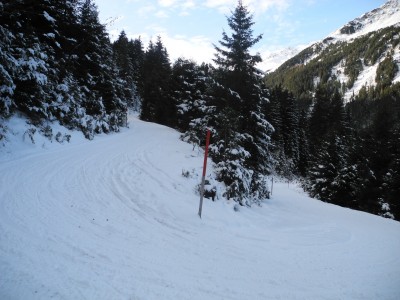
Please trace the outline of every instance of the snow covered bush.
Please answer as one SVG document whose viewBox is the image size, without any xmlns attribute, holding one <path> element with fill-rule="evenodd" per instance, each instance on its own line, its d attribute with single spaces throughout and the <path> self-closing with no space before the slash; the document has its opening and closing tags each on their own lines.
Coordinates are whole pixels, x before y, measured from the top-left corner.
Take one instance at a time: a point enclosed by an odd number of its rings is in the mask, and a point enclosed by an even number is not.
<svg viewBox="0 0 400 300">
<path fill-rule="evenodd" d="M 34 143 L 35 145 L 35 141 L 34 136 L 36 132 L 36 128 L 31 128 L 27 129 L 23 135 L 23 139 L 26 140 L 28 138 L 29 138 L 33 145 Z"/>
</svg>

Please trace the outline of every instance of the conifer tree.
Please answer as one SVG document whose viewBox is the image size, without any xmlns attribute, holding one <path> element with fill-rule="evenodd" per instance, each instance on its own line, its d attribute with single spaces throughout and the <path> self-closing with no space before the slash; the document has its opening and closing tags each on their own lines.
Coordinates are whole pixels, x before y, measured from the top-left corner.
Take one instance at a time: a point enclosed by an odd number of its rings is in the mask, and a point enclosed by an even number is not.
<svg viewBox="0 0 400 300">
<path fill-rule="evenodd" d="M 380 213 L 386 217 L 395 219 L 400 220 L 400 128 L 400 124 L 391 132 L 393 133 L 392 138 L 390 142 L 389 147 L 391 154 L 391 160 L 384 178 L 382 186 L 383 200 L 387 205 L 386 211 Z"/>
<path fill-rule="evenodd" d="M 128 80 L 133 80 L 130 78 L 133 67 L 133 63 L 129 54 L 129 41 L 126 35 L 125 31 L 121 31 L 121 32 L 118 38 L 113 44 L 112 46 L 113 50 L 114 59 L 117 65 L 120 70 L 120 75 L 124 78 Z"/>
<path fill-rule="evenodd" d="M 298 134 L 299 119 L 298 110 L 296 100 L 292 94 L 289 91 L 285 90 L 281 99 L 282 131 L 283 138 L 284 142 L 284 148 L 285 154 L 289 159 L 293 161 L 293 164 L 297 166 L 299 159 L 299 132 Z"/>
<path fill-rule="evenodd" d="M 119 36 L 117 40 L 112 44 L 113 50 L 114 60 L 117 66 L 119 78 L 122 80 L 123 90 L 123 96 L 128 106 L 134 110 L 138 111 L 140 107 L 140 101 L 141 103 L 139 92 L 137 86 L 138 79 L 140 75 L 136 73 L 138 73 L 137 60 L 142 59 L 135 56 L 137 55 L 141 55 L 141 53 L 135 53 L 134 51 L 135 49 L 131 46 L 135 43 L 133 41 L 129 41 L 124 31 L 122 31 Z"/>
<path fill-rule="evenodd" d="M 24 113 L 35 125 L 44 127 L 43 122 L 58 120 L 62 124 L 71 128 L 80 128 L 89 139 L 96 132 L 116 130 L 126 123 L 126 107 L 122 95 L 122 83 L 116 73 L 112 58 L 111 46 L 104 28 L 98 21 L 96 6 L 91 1 L 71 0 L 37 1 L 19 0 L 9 1 L 1 5 L 0 33 L 5 35 L 1 40 L 0 60 L 3 67 L 0 72 L 2 78 L 0 95 L 3 104 L 0 108 L 2 114 L 9 115 L 14 110 Z"/>
<path fill-rule="evenodd" d="M 238 131 L 240 138 L 236 139 L 238 143 L 238 147 L 247 153 L 244 160 L 244 167 L 249 169 L 252 174 L 251 184 L 244 184 L 241 186 L 250 186 L 247 190 L 248 195 L 261 188 L 262 182 L 262 176 L 267 174 L 271 171 L 272 160 L 270 152 L 271 143 L 270 138 L 273 128 L 265 118 L 263 111 L 264 102 L 267 102 L 268 92 L 262 80 L 262 76 L 256 68 L 256 64 L 262 60 L 259 54 L 251 55 L 250 48 L 256 44 L 262 37 L 261 35 L 254 37 L 252 27 L 254 25 L 253 17 L 240 0 L 231 16 L 227 18 L 228 24 L 232 32 L 230 36 L 224 31 L 220 42 L 220 46 L 214 46 L 217 53 L 214 60 L 219 68 L 217 74 L 217 80 L 223 85 L 237 95 L 237 101 L 226 102 L 228 111 L 232 111 L 229 115 L 236 119 L 227 120 L 230 124 L 238 123 Z"/>
<path fill-rule="evenodd" d="M 330 99 L 331 95 L 331 92 L 326 86 L 320 85 L 316 90 L 314 98 L 314 104 L 312 112 L 310 117 L 309 124 L 310 147 L 313 155 L 317 153 L 328 133 L 330 129 L 330 117 L 331 103 Z"/>
<path fill-rule="evenodd" d="M 206 101 L 206 80 L 204 72 L 201 69 L 195 62 L 181 58 L 179 58 L 174 64 L 172 68 L 172 83 L 173 94 L 177 107 L 177 122 L 178 128 L 184 132 L 188 130 L 190 121 L 199 118 L 203 116 L 207 113 L 207 109 L 205 109 Z"/>
<path fill-rule="evenodd" d="M 12 46 L 15 42 L 16 37 L 12 32 L 14 24 L 15 27 L 16 21 L 15 16 L 12 11 L 10 5 L 4 5 L 3 2 L 0 6 L 0 78 L 0 116 L 7 117 L 11 115 L 15 108 L 14 98 L 13 97 L 16 87 L 14 80 L 15 75 L 18 71 L 17 61 L 12 52 Z"/>
<path fill-rule="evenodd" d="M 276 86 L 272 88 L 271 87 L 269 97 L 269 102 L 265 104 L 265 109 L 264 107 L 265 114 L 271 124 L 274 128 L 274 131 L 271 137 L 274 143 L 274 149 L 278 148 L 283 149 L 283 143 L 284 145 L 282 134 L 282 119 L 281 110 L 282 112 L 281 105 L 281 101 L 282 95 L 281 97 L 282 87 L 280 86 Z"/>
<path fill-rule="evenodd" d="M 273 146 L 274 150 L 274 157 L 276 161 L 276 171 L 282 175 L 289 176 L 297 172 L 300 157 L 299 132 L 299 114 L 296 100 L 290 92 L 281 86 L 276 86 L 270 90 L 269 104 L 265 107 L 266 114 L 268 117 L 275 130 L 272 136 L 274 142 Z"/>
<path fill-rule="evenodd" d="M 308 132 L 308 120 L 307 113 L 304 109 L 300 114 L 299 123 L 299 160 L 298 162 L 297 169 L 300 175 L 304 177 L 306 176 L 309 167 L 310 157 L 309 139 Z"/>
<path fill-rule="evenodd" d="M 200 66 L 195 66 L 192 62 L 178 59 L 174 67 L 174 74 L 175 82 L 181 87 L 175 90 L 175 94 L 178 111 L 178 127 L 184 130 L 187 126 L 186 132 L 182 135 L 183 139 L 194 144 L 196 146 L 204 146 L 204 134 L 209 128 L 212 133 L 212 143 L 215 144 L 220 134 L 220 124 L 219 119 L 226 102 L 226 97 L 229 92 L 221 85 L 216 82 L 214 74 L 215 70 L 213 66 L 204 63 Z M 217 148 L 212 145 L 210 147 L 216 151 L 210 151 L 211 156 L 216 159 L 220 153 Z M 180 79 L 176 79 L 176 74 L 183 74 L 178 76 Z"/>
<path fill-rule="evenodd" d="M 376 209 L 376 205 L 372 202 L 376 202 L 377 194 L 376 178 L 373 171 L 371 169 L 370 154 L 374 144 L 370 137 L 361 138 L 356 132 L 353 132 L 351 136 L 349 152 L 347 164 L 347 168 L 349 169 L 349 173 L 353 173 L 346 179 L 347 185 L 352 185 L 352 192 L 354 195 L 347 206 L 356 209 L 373 212 L 371 211 Z"/>
<path fill-rule="evenodd" d="M 350 150 L 350 136 L 344 108 L 343 99 L 334 86 L 328 84 L 318 87 L 315 96 L 315 103 L 310 120 L 310 134 L 312 135 L 313 151 L 312 161 L 310 169 L 309 182 L 309 189 L 312 195 L 326 201 L 343 206 L 348 206 L 353 205 L 355 194 L 355 188 L 354 184 L 357 176 L 355 168 L 351 165 L 349 160 Z"/>
<path fill-rule="evenodd" d="M 84 86 L 83 90 L 85 93 L 84 107 L 89 114 L 97 116 L 94 127 L 95 132 L 110 131 L 110 130 L 117 131 L 120 126 L 126 126 L 126 115 L 127 107 L 123 97 L 123 92 L 122 85 L 118 80 L 117 70 L 114 64 L 111 44 L 104 26 L 99 21 L 97 8 L 92 0 L 85 0 L 79 10 L 79 22 L 81 29 L 79 44 L 77 48 L 79 52 L 78 67 L 78 76 Z"/>
<path fill-rule="evenodd" d="M 216 119 L 216 128 L 218 129 L 213 136 L 213 143 L 210 152 L 216 164 L 217 178 L 226 184 L 226 195 L 227 199 L 232 199 L 238 202 L 242 205 L 252 205 L 249 201 L 253 191 L 251 185 L 254 172 L 248 168 L 247 168 L 245 163 L 250 155 L 241 145 L 243 142 L 243 135 L 240 134 L 238 128 L 239 125 L 237 112 L 226 106 L 219 114 Z M 265 194 L 260 197 L 266 198 Z"/>
<path fill-rule="evenodd" d="M 46 12 L 49 10 L 48 3 L 40 2 L 17 1 L 13 2 L 9 2 L 3 8 L 5 13 L 3 21 L 6 28 L 8 27 L 9 33 L 5 38 L 12 42 L 9 49 L 9 53 L 13 58 L 15 69 L 14 67 L 13 82 L 16 88 L 13 92 L 13 99 L 16 106 L 19 110 L 27 114 L 35 123 L 39 123 L 40 119 L 50 117 L 49 110 L 50 97 L 49 93 L 51 82 L 48 77 L 47 70 L 51 68 L 49 64 L 53 55 L 51 46 L 42 42 L 47 37 L 43 35 L 46 32 L 51 39 L 54 35 L 54 19 Z M 29 44 L 29 49 L 25 46 Z"/>
<path fill-rule="evenodd" d="M 309 180 L 307 189 L 310 191 L 311 196 L 327 202 L 332 202 L 334 189 L 336 184 L 335 179 L 341 166 L 341 161 L 339 160 L 338 149 L 340 141 L 332 134 L 329 139 L 324 140 L 321 144 L 318 152 L 314 155 L 312 164 L 311 165 L 309 173 Z"/>
<path fill-rule="evenodd" d="M 136 96 L 136 100 L 133 106 L 134 110 L 140 111 L 141 107 L 142 100 L 143 84 L 143 68 L 144 58 L 145 52 L 140 37 L 130 41 L 128 46 L 129 48 L 129 54 L 132 64 L 133 69 L 132 70 L 132 76 L 136 90 L 135 94 Z"/>
<path fill-rule="evenodd" d="M 176 126 L 176 106 L 172 97 L 171 96 L 171 67 L 167 51 L 162 42 L 159 36 L 155 44 L 151 40 L 150 42 L 144 58 L 143 71 L 143 90 L 142 97 L 143 99 L 141 117 L 143 120 L 155 122 L 173 127 Z"/>
<path fill-rule="evenodd" d="M 78 63 L 77 74 L 79 79 L 86 89 L 84 104 L 87 112 L 91 115 L 102 115 L 104 106 L 101 99 L 99 99 L 98 86 L 103 79 L 104 71 L 103 66 L 100 62 L 104 59 L 109 59 L 105 56 L 111 55 L 110 49 L 105 41 L 106 37 L 105 27 L 99 23 L 97 8 L 92 0 L 85 0 L 79 9 L 79 21 L 81 28 L 81 34 L 79 39 L 79 43 L 77 47 L 78 53 Z"/>
</svg>

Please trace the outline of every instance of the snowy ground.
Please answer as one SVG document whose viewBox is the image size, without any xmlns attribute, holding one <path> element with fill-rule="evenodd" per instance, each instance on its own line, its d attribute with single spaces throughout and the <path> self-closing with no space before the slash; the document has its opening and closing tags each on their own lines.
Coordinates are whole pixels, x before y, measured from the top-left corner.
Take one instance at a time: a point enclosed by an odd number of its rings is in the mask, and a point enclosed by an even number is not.
<svg viewBox="0 0 400 300">
<path fill-rule="evenodd" d="M 205 201 L 202 220 L 197 215 L 199 200 L 193 189 L 200 179 L 203 155 L 189 145 L 178 140 L 179 134 L 168 128 L 132 119 L 130 128 L 119 134 L 97 137 L 91 142 L 72 138 L 71 144 L 61 146 L 42 142 L 29 147 L 26 141 L 9 153 L 3 149 L 0 156 L 0 299 L 172 299 L 308 299 L 400 299 L 400 223 L 364 213 L 338 207 L 308 198 L 296 186 L 285 183 L 275 183 L 272 198 L 259 207 L 243 208 L 238 212 L 233 211 L 233 204 L 225 200 Z M 182 176 L 182 169 L 190 172 L 189 179 Z"/>
</svg>

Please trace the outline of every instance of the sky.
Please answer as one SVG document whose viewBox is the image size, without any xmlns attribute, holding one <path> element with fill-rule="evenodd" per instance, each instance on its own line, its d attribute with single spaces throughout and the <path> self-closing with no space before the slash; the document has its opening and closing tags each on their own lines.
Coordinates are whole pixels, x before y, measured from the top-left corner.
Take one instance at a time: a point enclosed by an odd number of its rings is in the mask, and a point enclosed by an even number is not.
<svg viewBox="0 0 400 300">
<path fill-rule="evenodd" d="M 211 62 L 215 53 L 213 44 L 218 45 L 224 30 L 229 34 L 230 30 L 226 19 L 234 9 L 238 2 L 237 0 L 152 0 L 148 1 L 134 0 L 95 0 L 98 7 L 100 21 L 105 24 L 112 40 L 116 39 L 123 29 L 129 38 L 134 39 L 140 37 L 146 47 L 151 39 L 155 40 L 157 36 L 161 37 L 172 62 L 180 57 L 194 60 L 199 63 L 204 62 Z M 288 47 L 294 48 L 308 45 L 313 42 L 321 40 L 353 19 L 384 4 L 386 0 L 243 0 L 243 4 L 247 6 L 253 15 L 254 24 L 253 28 L 255 36 L 262 33 L 263 39 L 251 49 L 254 53 L 259 52 L 264 58 L 272 53 Z"/>
</svg>

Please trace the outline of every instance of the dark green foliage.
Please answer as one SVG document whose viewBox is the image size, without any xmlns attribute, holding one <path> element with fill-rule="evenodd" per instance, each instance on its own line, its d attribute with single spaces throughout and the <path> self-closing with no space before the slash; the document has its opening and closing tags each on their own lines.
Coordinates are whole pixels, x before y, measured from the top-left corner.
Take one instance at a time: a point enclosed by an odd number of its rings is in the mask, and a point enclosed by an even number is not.
<svg viewBox="0 0 400 300">
<path fill-rule="evenodd" d="M 281 85 L 293 93 L 295 97 L 299 99 L 307 96 L 310 91 L 314 91 L 316 87 L 315 80 L 322 83 L 337 79 L 331 73 L 332 68 L 339 65 L 344 67 L 344 72 L 348 77 L 345 90 L 353 87 L 355 81 L 365 65 L 368 66 L 374 65 L 388 49 L 397 47 L 400 42 L 399 27 L 393 26 L 366 34 L 347 43 L 343 42 L 338 42 L 332 43 L 329 39 L 311 46 L 286 62 L 275 71 L 267 75 L 265 80 L 268 86 Z"/>
<path fill-rule="evenodd" d="M 214 46 L 217 51 L 215 60 L 216 64 L 222 68 L 225 72 L 229 72 L 229 83 L 232 85 L 239 85 L 245 83 L 248 78 L 255 69 L 255 64 L 261 61 L 260 54 L 252 55 L 249 53 L 249 49 L 262 39 L 262 35 L 253 38 L 253 32 L 251 28 L 254 25 L 253 18 L 246 7 L 245 7 L 240 0 L 231 16 L 227 18 L 228 24 L 233 32 L 230 37 L 224 30 L 222 39 L 220 43 L 222 47 Z"/>
<path fill-rule="evenodd" d="M 216 128 L 218 129 L 213 136 L 213 142 L 210 153 L 215 158 L 217 175 L 219 180 L 225 183 L 226 187 L 226 197 L 229 199 L 233 199 L 243 204 L 243 200 L 250 196 L 250 183 L 252 172 L 245 167 L 245 162 L 250 154 L 241 146 L 244 137 L 239 132 L 239 115 L 233 110 L 227 107 L 221 111 L 216 121 Z"/>
<path fill-rule="evenodd" d="M 278 86 L 271 89 L 269 98 L 270 102 L 265 107 L 265 113 L 275 130 L 272 135 L 274 156 L 276 163 L 276 171 L 286 177 L 299 173 L 300 156 L 301 142 L 303 143 L 305 148 L 307 143 L 305 140 L 300 141 L 300 135 L 299 112 L 297 101 L 289 91 Z"/>
<path fill-rule="evenodd" d="M 130 74 L 133 70 L 133 62 L 130 56 L 130 43 L 124 31 L 122 31 L 119 36 L 117 40 L 112 44 L 114 59 L 115 61 L 120 70 L 120 74 L 125 77 L 128 78 L 133 75 Z"/>
<path fill-rule="evenodd" d="M 331 140 L 323 141 L 314 155 L 312 164 L 309 173 L 309 185 L 307 188 L 311 196 L 329 202 L 337 202 L 334 196 L 334 192 L 337 191 L 338 182 L 336 180 L 339 170 L 342 166 L 342 162 L 339 155 L 338 150 L 340 141 L 333 136 L 331 136 Z"/>
<path fill-rule="evenodd" d="M 309 141 L 310 141 L 308 128 L 309 124 L 307 114 L 308 113 L 304 110 L 300 113 L 299 122 L 299 126 L 298 130 L 299 134 L 298 138 L 299 142 L 299 148 L 298 150 L 299 154 L 299 158 L 297 166 L 297 169 L 300 176 L 305 177 L 310 163 L 310 148 Z"/>
<path fill-rule="evenodd" d="M 206 129 L 210 129 L 212 133 L 210 149 L 210 155 L 216 164 L 216 168 L 218 180 L 224 182 L 227 188 L 225 196 L 238 202 L 243 205 L 250 205 L 268 197 L 268 187 L 264 178 L 272 170 L 271 143 L 270 136 L 273 131 L 272 125 L 266 121 L 264 109 L 267 102 L 268 92 L 263 82 L 260 72 L 255 68 L 255 64 L 261 60 L 260 55 L 250 55 L 250 48 L 260 40 L 261 36 L 254 37 L 251 28 L 253 24 L 252 17 L 246 7 L 240 1 L 231 16 L 227 18 L 232 34 L 224 32 L 219 46 L 215 46 L 216 52 L 215 61 L 217 65 L 216 69 L 206 65 L 198 66 L 189 61 L 178 60 L 173 68 L 174 95 L 178 106 L 179 126 L 182 130 L 187 129 L 183 136 L 184 139 L 202 145 Z"/>
<path fill-rule="evenodd" d="M 398 219 L 400 219 L 400 153 L 400 127 L 398 123 L 397 126 L 392 129 L 392 138 L 389 142 L 389 148 L 390 162 L 389 162 L 386 174 L 383 177 L 383 182 L 381 187 L 383 203 L 388 203 L 387 211 L 382 213 L 384 216 L 391 217 L 391 214 Z"/>
<path fill-rule="evenodd" d="M 303 112 L 298 128 L 299 154 L 299 165 L 289 163 L 284 140 L 289 131 L 282 128 L 285 123 L 279 113 L 283 104 L 274 99 L 275 91 L 271 91 L 271 101 L 268 116 L 277 130 L 272 137 L 274 141 L 274 152 L 278 170 L 287 176 L 295 170 L 306 177 L 305 186 L 311 195 L 333 203 L 400 220 L 398 196 L 398 146 L 396 142 L 400 120 L 399 83 L 393 84 L 393 80 L 398 74 L 398 62 L 393 58 L 395 49 L 400 43 L 400 29 L 397 25 L 368 33 L 348 42 L 342 42 L 329 38 L 306 49 L 280 66 L 275 72 L 266 75 L 265 81 L 270 86 L 280 85 L 290 91 L 297 98 L 299 110 Z M 352 87 L 364 69 L 376 65 L 377 71 L 374 86 L 364 86 L 344 108 L 342 97 Z M 341 34 L 351 34 L 356 32 L 358 24 L 354 22 L 341 29 Z M 338 77 L 343 74 L 347 76 L 346 82 L 339 82 Z"/>
<path fill-rule="evenodd" d="M 346 65 L 344 70 L 344 74 L 348 76 L 349 78 L 347 82 L 347 88 L 352 88 L 361 71 L 363 70 L 363 66 L 361 60 L 358 56 L 354 54 L 355 55 L 350 55 L 347 59 Z"/>
<path fill-rule="evenodd" d="M 319 148 L 325 140 L 327 136 L 331 135 L 336 132 L 333 130 L 337 127 L 337 123 L 341 121 L 341 120 L 336 119 L 338 116 L 334 114 L 332 102 L 336 97 L 340 97 L 337 90 L 333 86 L 329 85 L 321 85 L 316 89 L 313 109 L 310 117 L 309 126 L 309 132 L 312 154 L 316 154 Z"/>
<path fill-rule="evenodd" d="M 3 31 L 6 34 L 5 39 L 5 46 L 2 50 L 5 62 L 2 74 L 8 74 L 6 82 L 8 82 L 8 93 L 12 95 L 4 103 L 11 102 L 16 106 L 10 106 L 30 115 L 32 119 L 36 123 L 42 118 L 52 118 L 50 104 L 52 100 L 50 93 L 51 87 L 56 79 L 48 70 L 56 67 L 53 62 L 56 44 L 59 39 L 55 34 L 56 30 L 54 19 L 50 18 L 48 12 L 56 16 L 60 12 L 46 1 L 39 2 L 27 1 L 10 1 L 2 6 L 3 9 L 1 18 Z"/>
<path fill-rule="evenodd" d="M 393 58 L 391 54 L 390 54 L 386 56 L 386 57 L 378 66 L 375 80 L 379 88 L 384 88 L 391 85 L 392 82 L 395 76 L 398 71 L 398 67 L 396 62 L 393 61 Z"/>
<path fill-rule="evenodd" d="M 106 113 L 111 115 L 113 111 L 118 114 L 126 112 L 126 105 L 122 103 L 119 97 L 123 95 L 117 84 L 113 81 L 114 73 L 112 57 L 112 49 L 104 26 L 99 23 L 97 8 L 91 0 L 86 0 L 80 9 L 80 23 L 81 27 L 80 42 L 79 46 L 77 47 L 78 51 L 79 76 L 82 84 L 87 84 L 86 86 L 88 91 L 85 95 L 86 101 L 84 101 L 84 106 L 90 114 L 101 116 L 104 107 Z"/>
<path fill-rule="evenodd" d="M 310 120 L 310 127 L 309 132 L 312 157 L 310 165 L 306 187 L 310 194 L 323 200 L 340 205 L 349 207 L 400 220 L 398 191 L 399 167 L 400 85 L 396 84 L 385 87 L 380 86 L 363 89 L 346 107 L 348 113 L 344 112 L 342 101 L 325 87 L 317 89 L 315 103 Z M 349 124 L 353 124 L 353 128 L 349 128 Z"/>
<path fill-rule="evenodd" d="M 58 121 L 67 127 L 81 129 L 87 138 L 92 138 L 95 133 L 101 132 L 118 131 L 120 126 L 126 126 L 126 106 L 123 93 L 123 84 L 115 70 L 111 46 L 104 26 L 99 23 L 97 9 L 92 1 L 72 0 L 37 1 L 19 0 L 5 2 L 0 5 L 1 20 L 0 31 L 2 35 L 0 56 L 1 62 L 0 75 L 2 79 L 0 90 L 0 111 L 3 116 L 9 116 L 15 112 L 22 112 L 36 125 L 42 124 L 45 120 Z"/>
<path fill-rule="evenodd" d="M 268 92 L 262 81 L 261 75 L 255 67 L 256 63 L 260 62 L 261 58 L 259 54 L 254 55 L 250 54 L 250 48 L 256 44 L 262 37 L 261 35 L 253 37 L 252 27 L 254 23 L 253 18 L 246 7 L 239 1 L 231 16 L 227 18 L 229 27 L 233 33 L 229 36 L 225 31 L 219 46 L 214 46 L 217 52 L 214 60 L 218 67 L 217 77 L 220 82 L 237 96 L 237 101 L 231 101 L 225 109 L 232 111 L 226 117 L 230 116 L 235 119 L 226 120 L 227 124 L 232 124 L 237 123 L 237 133 L 235 137 L 235 142 L 240 149 L 235 150 L 245 154 L 243 158 L 244 167 L 252 173 L 249 184 L 247 176 L 243 176 L 242 183 L 248 194 L 257 189 L 251 186 L 252 183 L 261 182 L 257 178 L 270 173 L 272 164 L 270 136 L 273 130 L 272 126 L 266 121 L 263 109 L 268 97 Z M 223 177 L 229 177 L 229 174 Z"/>
<path fill-rule="evenodd" d="M 350 151 L 349 144 L 351 137 L 346 120 L 343 100 L 335 86 L 327 84 L 318 86 L 315 95 L 315 102 L 312 113 L 310 118 L 309 129 L 311 152 L 310 172 L 309 172 L 307 188 L 311 195 L 320 199 L 346 207 L 354 195 L 353 186 L 353 182 L 356 176 L 352 166 L 348 164 L 348 159 Z"/>
<path fill-rule="evenodd" d="M 141 103 L 140 92 L 140 87 L 142 87 L 142 72 L 144 53 L 140 39 L 130 40 L 129 41 L 124 31 L 122 31 L 118 39 L 112 44 L 114 59 L 117 66 L 119 78 L 121 78 L 123 87 L 123 96 L 127 103 L 128 107 L 136 111 L 140 110 Z"/>
<path fill-rule="evenodd" d="M 16 62 L 15 58 L 10 54 L 10 49 L 13 41 L 15 37 L 11 33 L 9 29 L 3 26 L 3 23 L 0 27 L 0 80 L 1 84 L 0 89 L 0 115 L 7 117 L 11 114 L 15 104 L 13 98 L 13 94 L 16 87 L 13 80 L 14 73 L 17 69 Z M 0 6 L 0 15 L 3 16 L 2 7 L 4 6 Z"/>
<path fill-rule="evenodd" d="M 144 58 L 143 67 L 143 82 L 141 119 L 158 123 L 174 127 L 176 126 L 176 106 L 171 89 L 171 72 L 172 72 L 167 51 L 162 43 L 161 39 L 159 36 L 156 43 L 150 42 Z"/>
<path fill-rule="evenodd" d="M 394 212 L 398 209 L 398 203 L 391 197 L 397 193 L 388 187 L 395 186 L 393 178 L 398 174 L 389 167 L 396 164 L 397 160 L 395 159 L 397 146 L 391 147 L 392 140 L 399 122 L 398 105 L 396 95 L 398 91 L 396 86 L 387 90 L 382 94 L 373 89 L 367 93 L 363 93 L 360 95 L 373 95 L 376 99 L 363 100 L 356 98 L 348 107 L 350 113 L 346 115 L 340 95 L 328 86 L 319 86 L 315 95 L 315 104 L 310 119 L 310 130 L 311 160 L 309 166 L 306 188 L 312 196 L 336 204 L 366 211 L 388 217 L 399 219 L 398 213 Z M 375 111 L 374 114 L 363 115 L 362 111 Z M 350 128 L 348 124 L 355 124 L 355 130 Z M 356 119 L 369 118 L 368 122 Z M 364 106 L 363 110 L 358 110 L 358 105 Z"/>
<path fill-rule="evenodd" d="M 177 125 L 180 130 L 184 132 L 188 130 L 191 122 L 214 112 L 213 105 L 216 105 L 211 92 L 214 82 L 211 77 L 212 67 L 204 64 L 202 66 L 198 66 L 195 62 L 179 58 L 174 64 L 172 70 L 172 86 L 173 94 L 177 107 Z M 199 142 L 192 141 L 199 145 Z"/>
</svg>

